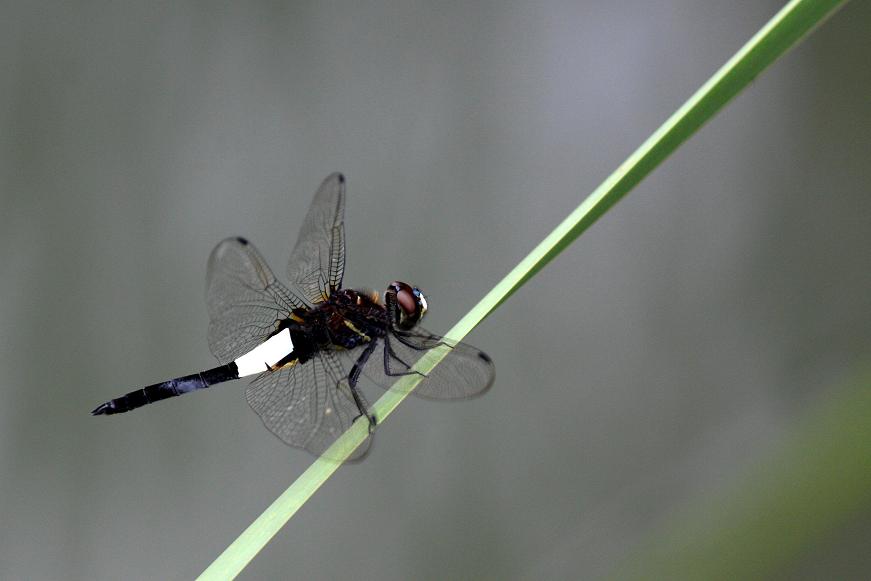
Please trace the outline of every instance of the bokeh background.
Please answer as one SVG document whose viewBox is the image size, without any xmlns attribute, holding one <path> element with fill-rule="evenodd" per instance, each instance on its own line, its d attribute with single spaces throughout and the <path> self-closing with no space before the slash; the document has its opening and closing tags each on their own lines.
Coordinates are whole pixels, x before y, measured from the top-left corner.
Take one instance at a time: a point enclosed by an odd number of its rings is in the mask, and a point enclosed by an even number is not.
<svg viewBox="0 0 871 581">
<path fill-rule="evenodd" d="M 443 333 L 486 292 L 781 7 L 782 2 L 385 2 L 15 2 L 4 5 L 0 29 L 0 579 L 186 579 L 200 573 L 312 460 L 272 437 L 245 405 L 241 381 L 109 419 L 89 416 L 94 405 L 145 384 L 211 367 L 203 291 L 206 260 L 213 245 L 230 234 L 251 238 L 280 275 L 313 192 L 326 174 L 339 169 L 349 177 L 347 284 L 380 289 L 395 278 L 413 281 L 432 296 L 427 327 Z M 644 561 L 647 547 L 766 469 L 821 405 L 850 394 L 841 387 L 871 360 L 871 34 L 871 3 L 853 2 L 773 67 L 588 232 L 468 336 L 497 362 L 497 384 L 485 398 L 456 405 L 409 400 L 381 427 L 368 460 L 339 470 L 241 576 L 246 579 L 321 578 L 600 578 Z M 860 503 L 776 564 L 782 577 L 868 576 L 871 505 Z"/>
</svg>

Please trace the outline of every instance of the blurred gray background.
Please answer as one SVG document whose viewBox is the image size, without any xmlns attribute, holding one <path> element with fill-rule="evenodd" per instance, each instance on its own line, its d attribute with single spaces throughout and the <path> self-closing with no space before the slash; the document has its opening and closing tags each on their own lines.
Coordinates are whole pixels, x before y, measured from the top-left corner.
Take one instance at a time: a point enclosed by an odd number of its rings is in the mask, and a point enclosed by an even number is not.
<svg viewBox="0 0 871 581">
<path fill-rule="evenodd" d="M 90 417 L 93 406 L 136 387 L 211 367 L 203 292 L 206 261 L 212 246 L 229 234 L 250 237 L 280 275 L 313 192 L 329 171 L 342 170 L 349 179 L 347 285 L 382 289 L 393 278 L 412 281 L 431 294 L 428 327 L 443 333 L 512 267 L 782 6 L 782 2 L 356 2 L 137 3 L 15 2 L 4 5 L 0 35 L 0 579 L 186 579 L 199 574 L 312 460 L 274 439 L 245 405 L 241 381 L 111 418 Z M 468 336 L 497 362 L 497 383 L 487 397 L 458 405 L 409 400 L 381 427 L 368 460 L 339 470 L 241 576 L 246 579 L 315 578 L 595 578 L 611 573 L 688 504 L 729 487 L 774 448 L 804 414 L 871 355 L 871 148 L 871 4 L 855 1 L 772 68 L 570 248 Z M 871 509 L 850 523 L 847 548 L 836 535 L 805 553 L 803 565 L 863 568 L 871 532 Z"/>
</svg>

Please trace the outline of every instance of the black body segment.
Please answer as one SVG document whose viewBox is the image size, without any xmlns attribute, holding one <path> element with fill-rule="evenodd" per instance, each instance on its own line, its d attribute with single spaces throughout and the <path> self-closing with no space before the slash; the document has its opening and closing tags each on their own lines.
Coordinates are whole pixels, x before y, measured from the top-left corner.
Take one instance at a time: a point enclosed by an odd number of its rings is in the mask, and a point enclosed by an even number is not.
<svg viewBox="0 0 871 581">
<path fill-rule="evenodd" d="M 238 371 L 235 363 L 231 363 L 198 373 L 177 378 L 148 386 L 102 404 L 92 411 L 92 415 L 109 415 L 126 412 L 151 403 L 209 387 L 209 386 L 238 378 Z"/>
</svg>

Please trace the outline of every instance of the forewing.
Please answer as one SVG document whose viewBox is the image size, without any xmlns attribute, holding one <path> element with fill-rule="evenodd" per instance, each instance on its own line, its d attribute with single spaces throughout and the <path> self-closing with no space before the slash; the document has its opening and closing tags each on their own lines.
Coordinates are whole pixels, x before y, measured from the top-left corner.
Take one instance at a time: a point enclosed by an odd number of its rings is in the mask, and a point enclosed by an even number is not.
<svg viewBox="0 0 871 581">
<path fill-rule="evenodd" d="M 227 363 L 248 352 L 261 343 L 276 329 L 276 321 L 289 315 L 291 309 L 304 304 L 276 279 L 255 247 L 243 238 L 228 238 L 219 243 L 210 255 L 207 272 L 206 298 L 210 321 L 208 336 L 209 346 L 214 356 L 222 363 Z"/>
<path fill-rule="evenodd" d="M 267 429 L 288 445 L 304 449 L 315 455 L 322 455 L 337 438 L 349 428 L 360 414 L 347 387 L 345 364 L 331 352 L 327 351 L 315 355 L 303 364 L 296 364 L 278 371 L 265 373 L 256 378 L 246 389 L 246 399 L 251 407 L 258 415 Z M 371 435 L 349 456 L 348 460 L 359 460 L 367 453 L 371 440 Z M 360 417 L 360 421 L 369 422 L 365 417 Z"/>
<path fill-rule="evenodd" d="M 332 290 L 341 288 L 345 262 L 344 223 L 345 191 L 345 179 L 341 173 L 333 173 L 324 180 L 316 193 L 302 226 L 295 246 L 288 263 L 289 282 L 298 287 L 309 301 L 316 303 L 326 300 Z"/>
<path fill-rule="evenodd" d="M 409 373 L 416 362 L 432 349 L 447 348 L 447 354 L 426 376 L 415 388 L 412 393 L 417 396 L 430 399 L 466 399 L 483 395 L 492 385 L 495 378 L 495 369 L 490 356 L 469 344 L 453 341 L 416 327 L 410 331 L 393 331 L 389 334 L 380 358 L 373 354 L 364 371 L 365 375 L 375 383 L 385 388 L 392 388 L 401 374 Z"/>
</svg>

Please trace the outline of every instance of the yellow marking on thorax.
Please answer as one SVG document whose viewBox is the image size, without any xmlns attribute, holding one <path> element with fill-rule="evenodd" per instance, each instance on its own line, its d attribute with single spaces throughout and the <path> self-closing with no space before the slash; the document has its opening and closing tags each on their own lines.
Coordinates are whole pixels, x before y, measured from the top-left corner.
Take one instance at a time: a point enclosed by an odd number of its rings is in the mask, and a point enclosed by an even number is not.
<svg viewBox="0 0 871 581">
<path fill-rule="evenodd" d="M 361 337 L 366 341 L 371 341 L 370 337 L 361 331 L 352 323 L 346 319 L 343 322 L 348 328 Z"/>
</svg>

